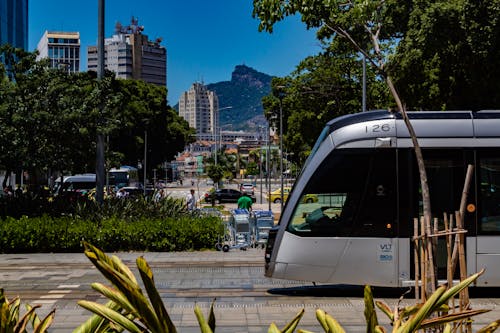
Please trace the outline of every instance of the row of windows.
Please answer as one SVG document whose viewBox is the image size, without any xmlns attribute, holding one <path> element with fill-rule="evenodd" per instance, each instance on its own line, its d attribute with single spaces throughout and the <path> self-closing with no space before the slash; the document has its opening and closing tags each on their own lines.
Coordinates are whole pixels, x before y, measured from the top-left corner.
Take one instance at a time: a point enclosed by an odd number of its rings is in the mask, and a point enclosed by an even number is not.
<svg viewBox="0 0 500 333">
<path fill-rule="evenodd" d="M 422 212 L 419 175 L 413 151 L 409 150 L 338 149 L 332 152 L 315 172 L 304 189 L 288 226 L 290 232 L 304 236 L 376 237 L 410 236 L 413 232 L 413 218 L 420 216 Z M 433 216 L 437 218 L 442 230 L 444 223 L 443 214 L 453 214 L 460 206 L 467 165 L 475 165 L 475 178 L 472 183 L 465 220 L 468 235 L 483 234 L 500 234 L 500 149 L 486 149 L 470 150 L 454 149 L 427 149 L 424 153 Z"/>
<path fill-rule="evenodd" d="M 49 43 L 67 44 L 78 44 L 79 42 L 79 40 L 78 39 L 62 38 L 55 38 L 49 37 L 48 40 Z"/>
<path fill-rule="evenodd" d="M 72 48 L 64 47 L 49 47 L 48 50 L 48 57 L 51 58 L 79 58 L 80 56 L 80 49 L 78 48 L 70 47 Z"/>
</svg>

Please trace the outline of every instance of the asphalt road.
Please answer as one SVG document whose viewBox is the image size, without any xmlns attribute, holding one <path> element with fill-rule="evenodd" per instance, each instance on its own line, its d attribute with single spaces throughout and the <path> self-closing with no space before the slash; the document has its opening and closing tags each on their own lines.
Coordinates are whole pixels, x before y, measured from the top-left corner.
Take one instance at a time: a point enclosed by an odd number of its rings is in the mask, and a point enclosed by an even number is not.
<svg viewBox="0 0 500 333">
<path fill-rule="evenodd" d="M 232 250 L 226 253 L 213 251 L 170 253 L 116 253 L 138 276 L 135 267 L 135 259 L 142 254 L 152 267 L 157 287 L 174 323 L 180 332 L 200 332 L 192 307 L 197 303 L 207 314 L 211 301 L 216 298 L 215 310 L 217 323 L 216 332 L 266 332 L 272 321 L 282 328 L 302 309 L 306 311 L 299 327 L 316 332 L 322 331 L 315 318 L 315 309 L 321 308 L 336 317 L 348 332 L 365 332 L 363 293 L 362 287 L 321 285 L 315 287 L 306 282 L 268 279 L 263 274 L 263 251 L 259 249 L 250 249 L 246 251 Z M 51 333 L 71 332 L 91 314 L 77 305 L 77 301 L 83 299 L 104 303 L 105 299 L 89 287 L 92 282 L 106 282 L 83 254 L 0 254 L 0 287 L 5 289 L 9 298 L 20 296 L 22 303 L 41 304 L 38 314 L 43 315 L 56 308 L 56 316 Z M 483 295 L 473 295 L 472 305 L 475 309 L 482 308 L 492 309 L 492 312 L 477 317 L 475 324 L 478 328 L 500 317 L 500 296 L 497 289 L 491 289 Z M 391 306 L 395 305 L 404 290 L 374 288 L 375 298 L 384 300 Z M 379 312 L 379 321 L 387 326 L 388 320 Z M 402 305 L 414 304 L 411 298 L 402 301 Z"/>
</svg>

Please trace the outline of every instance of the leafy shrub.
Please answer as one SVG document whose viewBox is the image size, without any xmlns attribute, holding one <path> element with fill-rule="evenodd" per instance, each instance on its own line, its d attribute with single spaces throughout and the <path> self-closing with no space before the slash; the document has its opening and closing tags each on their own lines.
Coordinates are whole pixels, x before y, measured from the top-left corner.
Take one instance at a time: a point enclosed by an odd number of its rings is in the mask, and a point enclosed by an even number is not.
<svg viewBox="0 0 500 333">
<path fill-rule="evenodd" d="M 5 253 L 48 252 L 79 252 L 83 250 L 81 242 L 85 240 L 107 251 L 127 251 L 131 250 L 144 251 L 177 251 L 196 250 L 212 248 L 216 242 L 223 229 L 222 221 L 216 217 L 192 217 L 188 215 L 166 218 L 142 218 L 134 220 L 115 217 L 107 217 L 100 220 L 86 219 L 70 216 L 55 218 L 46 215 L 32 218 L 24 217 L 17 219 L 10 217 L 0 221 L 0 252 Z"/>
</svg>

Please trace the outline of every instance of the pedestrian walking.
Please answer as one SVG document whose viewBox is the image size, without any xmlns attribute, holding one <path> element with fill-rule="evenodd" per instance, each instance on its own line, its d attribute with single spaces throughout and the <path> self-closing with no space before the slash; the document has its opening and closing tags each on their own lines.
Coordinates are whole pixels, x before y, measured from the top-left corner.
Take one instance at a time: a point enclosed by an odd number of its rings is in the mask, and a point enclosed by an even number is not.
<svg viewBox="0 0 500 333">
<path fill-rule="evenodd" d="M 189 194 L 188 194 L 186 198 L 186 202 L 187 210 L 189 211 L 193 211 L 195 207 L 195 198 L 194 193 L 195 195 L 195 190 L 193 189 L 191 189 Z"/>
<path fill-rule="evenodd" d="M 249 194 L 243 193 L 243 195 L 239 198 L 237 202 L 238 208 L 242 209 L 246 209 L 250 211 L 252 207 L 253 202 L 252 198 L 251 198 L 247 195 Z"/>
</svg>

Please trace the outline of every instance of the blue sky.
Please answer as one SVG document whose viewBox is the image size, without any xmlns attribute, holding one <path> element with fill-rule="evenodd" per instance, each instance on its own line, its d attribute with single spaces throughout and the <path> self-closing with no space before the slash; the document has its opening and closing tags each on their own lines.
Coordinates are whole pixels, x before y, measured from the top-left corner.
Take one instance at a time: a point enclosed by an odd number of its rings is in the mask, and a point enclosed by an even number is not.
<svg viewBox="0 0 500 333">
<path fill-rule="evenodd" d="M 270 75 L 281 76 L 288 75 L 303 58 L 318 53 L 320 48 L 313 31 L 308 31 L 299 18 L 289 18 L 277 24 L 272 34 L 258 31 L 258 21 L 252 18 L 252 0 L 106 0 L 105 33 L 107 38 L 113 34 L 116 21 L 128 25 L 132 16 L 137 17 L 140 25 L 145 27 L 144 33 L 151 39 L 163 37 L 162 45 L 167 48 L 167 80 L 169 105 L 176 104 L 182 92 L 187 90 L 194 81 L 202 81 L 206 84 L 230 80 L 232 71 L 236 65 L 243 64 Z M 29 49 L 34 50 L 45 30 L 54 31 L 80 31 L 81 45 L 82 70 L 86 70 L 86 48 L 90 45 L 96 45 L 97 35 L 97 0 L 29 0 Z"/>
</svg>

